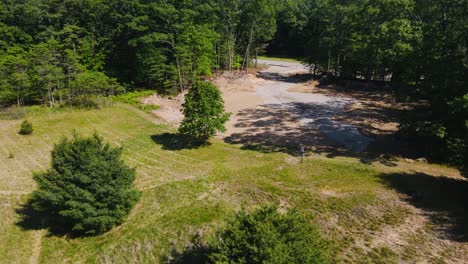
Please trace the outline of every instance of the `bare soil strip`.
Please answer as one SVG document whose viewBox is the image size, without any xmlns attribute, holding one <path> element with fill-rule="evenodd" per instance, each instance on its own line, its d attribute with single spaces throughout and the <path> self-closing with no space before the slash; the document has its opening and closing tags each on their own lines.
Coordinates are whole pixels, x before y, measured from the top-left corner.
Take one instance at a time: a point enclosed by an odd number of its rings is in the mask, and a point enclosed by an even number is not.
<svg viewBox="0 0 468 264">
<path fill-rule="evenodd" d="M 42 238 L 45 234 L 46 232 L 46 230 L 34 230 L 36 231 L 31 231 L 33 232 L 32 243 L 32 249 L 31 247 L 32 252 L 29 263 L 31 264 L 35 264 L 39 263 L 40 254 L 41 250 L 41 246 Z"/>
</svg>

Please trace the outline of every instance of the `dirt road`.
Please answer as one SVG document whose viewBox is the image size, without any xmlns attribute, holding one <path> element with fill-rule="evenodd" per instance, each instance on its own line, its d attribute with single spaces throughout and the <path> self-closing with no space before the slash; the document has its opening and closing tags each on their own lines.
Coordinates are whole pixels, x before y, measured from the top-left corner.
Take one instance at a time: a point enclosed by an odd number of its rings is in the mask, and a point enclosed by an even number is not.
<svg viewBox="0 0 468 264">
<path fill-rule="evenodd" d="M 334 119 L 344 114 L 346 106 L 353 103 L 355 99 L 314 93 L 290 92 L 290 88 L 294 87 L 300 81 L 292 75 L 308 72 L 308 68 L 298 63 L 259 60 L 259 63 L 270 65 L 267 69 L 260 72 L 257 78 L 264 79 L 251 92 L 250 97 L 260 99 L 262 103 L 253 108 L 250 106 L 234 113 L 234 122 L 228 129 L 228 141 L 253 144 L 269 144 L 288 145 L 293 148 L 300 145 L 319 146 L 330 144 L 337 144 L 358 152 L 364 151 L 372 139 L 361 134 L 357 128 L 352 125 L 343 123 Z M 224 96 L 225 102 L 229 103 L 235 95 L 230 88 L 231 93 Z"/>
</svg>

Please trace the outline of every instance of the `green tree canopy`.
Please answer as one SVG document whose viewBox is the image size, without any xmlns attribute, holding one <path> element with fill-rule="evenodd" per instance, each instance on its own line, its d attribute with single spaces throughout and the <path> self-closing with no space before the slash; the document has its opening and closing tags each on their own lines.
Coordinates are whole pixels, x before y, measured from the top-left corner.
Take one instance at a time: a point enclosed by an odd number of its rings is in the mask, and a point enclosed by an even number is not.
<svg viewBox="0 0 468 264">
<path fill-rule="evenodd" d="M 179 131 L 181 134 L 186 136 L 196 143 L 206 143 L 210 137 L 214 135 L 218 132 L 224 132 L 225 128 L 224 124 L 229 120 L 229 113 L 226 113 L 224 109 L 224 103 L 219 90 L 216 86 L 210 83 L 197 81 L 189 91 L 185 97 L 184 109 L 183 112 L 185 117 L 180 126 Z"/>
<path fill-rule="evenodd" d="M 301 263 L 330 263 L 328 248 L 328 244 L 322 237 L 317 228 L 312 225 L 299 213 L 293 210 L 282 214 L 278 212 L 278 208 L 269 206 L 265 206 L 250 213 L 243 211 L 239 212 L 227 225 L 223 230 L 216 234 L 216 236 L 210 243 L 208 257 L 211 263 L 274 263 L 278 264 Z"/>
<path fill-rule="evenodd" d="M 33 209 L 41 214 L 49 221 L 51 228 L 75 235 L 95 235 L 100 234 L 123 222 L 128 214 L 139 198 L 139 192 L 132 188 L 135 177 L 135 171 L 126 165 L 121 158 L 121 149 L 112 147 L 96 134 L 91 137 L 84 137 L 74 134 L 71 139 L 65 138 L 55 145 L 52 151 L 51 169 L 47 172 L 34 174 L 34 178 L 38 185 L 38 189 L 31 196 L 30 203 Z"/>
</svg>

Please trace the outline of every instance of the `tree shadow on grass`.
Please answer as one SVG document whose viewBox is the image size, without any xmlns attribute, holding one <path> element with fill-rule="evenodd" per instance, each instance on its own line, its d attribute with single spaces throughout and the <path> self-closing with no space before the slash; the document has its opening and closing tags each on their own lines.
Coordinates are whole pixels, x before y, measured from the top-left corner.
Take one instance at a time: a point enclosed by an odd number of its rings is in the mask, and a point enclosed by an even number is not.
<svg viewBox="0 0 468 264">
<path fill-rule="evenodd" d="M 455 241 L 468 242 L 468 181 L 463 179 L 450 178 L 441 176 L 437 177 L 421 173 L 408 174 L 408 173 L 381 174 L 380 178 L 384 184 L 401 193 L 404 194 L 404 199 L 416 207 L 425 211 L 430 218 L 433 224 L 446 236 Z"/>
<path fill-rule="evenodd" d="M 207 258 L 208 249 L 203 247 L 195 246 L 194 246 L 187 249 L 182 252 L 173 252 L 171 255 L 171 259 L 166 261 L 166 263 L 175 264 L 201 264 L 208 263 L 208 256 Z"/>
<path fill-rule="evenodd" d="M 47 228 L 46 219 L 44 216 L 33 209 L 30 200 L 28 200 L 25 204 L 21 205 L 21 207 L 17 209 L 16 210 L 17 215 L 18 214 L 20 218 L 16 225 L 20 227 L 25 230 L 38 230 Z"/>
<path fill-rule="evenodd" d="M 49 233 L 48 236 L 63 236 L 65 235 L 71 238 L 75 237 L 71 233 L 66 231 L 65 225 L 51 224 L 50 217 L 42 213 L 37 211 L 32 207 L 31 200 L 29 200 L 24 204 L 20 208 L 16 209 L 16 212 L 19 216 L 19 221 L 15 223 L 19 227 L 24 230 L 40 230 L 47 229 Z"/>
<path fill-rule="evenodd" d="M 162 150 L 172 150 L 172 151 L 188 149 L 196 149 L 202 147 L 208 146 L 212 143 L 208 142 L 197 142 L 192 140 L 188 137 L 180 134 L 174 133 L 162 133 L 164 134 L 152 135 L 151 138 L 154 142 L 162 146 Z"/>
</svg>

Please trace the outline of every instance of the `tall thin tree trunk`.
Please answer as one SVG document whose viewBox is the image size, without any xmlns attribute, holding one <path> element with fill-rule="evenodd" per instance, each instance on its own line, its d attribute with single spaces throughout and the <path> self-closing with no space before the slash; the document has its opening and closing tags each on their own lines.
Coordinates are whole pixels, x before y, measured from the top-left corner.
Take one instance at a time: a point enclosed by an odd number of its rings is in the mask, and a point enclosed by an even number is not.
<svg viewBox="0 0 468 264">
<path fill-rule="evenodd" d="M 51 88 L 49 83 L 47 87 L 48 92 L 49 104 L 52 109 L 53 106 L 53 102 L 52 97 L 53 99 L 51 92 Z"/>
<path fill-rule="evenodd" d="M 179 85 L 180 91 L 181 93 L 185 91 L 184 90 L 182 80 L 181 70 L 180 67 L 179 58 L 176 54 L 176 64 L 178 73 L 179 81 Z"/>
<path fill-rule="evenodd" d="M 253 35 L 254 27 L 252 24 L 250 33 L 249 38 L 249 40 L 247 45 L 243 63 L 242 70 L 244 69 L 244 65 L 247 73 L 248 73 L 250 57 L 250 47 L 253 39 Z"/>
<path fill-rule="evenodd" d="M 339 71 L 340 67 L 340 56 L 341 58 L 340 54 L 338 54 L 337 59 L 335 71 L 335 75 L 338 77 L 340 77 L 340 69 Z"/>
<path fill-rule="evenodd" d="M 255 67 L 257 70 L 258 66 L 258 48 L 256 43 L 255 52 Z"/>
</svg>

